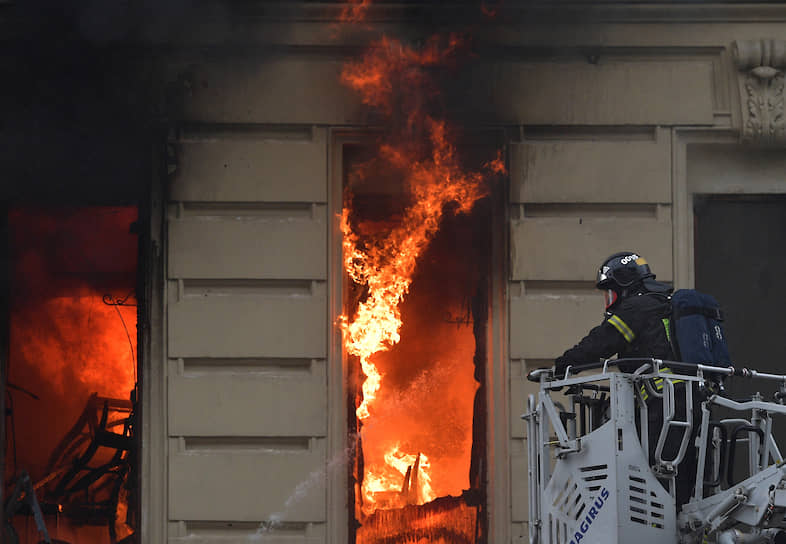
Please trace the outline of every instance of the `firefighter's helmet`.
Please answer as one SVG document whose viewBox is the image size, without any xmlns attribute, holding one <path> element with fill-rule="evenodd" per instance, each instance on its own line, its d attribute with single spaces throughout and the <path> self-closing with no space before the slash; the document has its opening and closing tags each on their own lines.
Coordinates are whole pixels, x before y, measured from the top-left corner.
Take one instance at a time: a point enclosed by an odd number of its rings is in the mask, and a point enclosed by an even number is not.
<svg viewBox="0 0 786 544">
<path fill-rule="evenodd" d="M 647 279 L 654 279 L 655 275 L 651 271 L 646 260 L 635 252 L 627 251 L 616 253 L 608 257 L 601 265 L 598 271 L 596 287 L 605 291 L 607 309 L 614 305 L 618 299 L 623 298 L 632 292 L 632 288 Z"/>
</svg>

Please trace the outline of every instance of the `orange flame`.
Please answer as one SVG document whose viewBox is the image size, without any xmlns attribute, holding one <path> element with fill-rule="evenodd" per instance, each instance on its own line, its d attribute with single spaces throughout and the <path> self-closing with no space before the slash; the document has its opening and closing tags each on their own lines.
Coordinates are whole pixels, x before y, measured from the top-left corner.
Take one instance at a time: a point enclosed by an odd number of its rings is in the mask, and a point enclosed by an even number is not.
<svg viewBox="0 0 786 544">
<path fill-rule="evenodd" d="M 12 354 L 14 358 L 12 371 L 21 371 L 22 365 L 31 365 L 60 396 L 82 394 L 80 405 L 93 392 L 116 398 L 127 398 L 135 382 L 136 322 L 136 300 L 128 295 L 134 288 L 136 272 L 136 236 L 128 233 L 128 227 L 136 218 L 138 213 L 135 207 L 106 207 L 54 209 L 20 208 L 12 210 L 9 218 L 13 234 L 14 268 L 14 290 L 11 325 Z M 106 304 L 104 295 L 110 296 L 106 302 L 127 299 L 128 304 Z"/>
<path fill-rule="evenodd" d="M 482 2 L 480 8 L 483 15 L 488 18 L 495 18 L 498 14 L 501 7 L 504 1 L 505 0 L 499 0 L 495 6 L 488 5 L 484 2 Z"/>
<path fill-rule="evenodd" d="M 340 15 L 339 16 L 339 21 L 347 23 L 357 23 L 365 20 L 367 11 L 371 4 L 371 0 L 349 0 L 349 2 L 344 6 Z"/>
<path fill-rule="evenodd" d="M 137 236 L 129 232 L 129 225 L 138 218 L 136 207 L 102 207 L 22 207 L 12 209 L 8 216 L 13 263 L 11 274 L 14 287 L 11 297 L 10 319 L 9 382 L 36 394 L 40 400 L 32 400 L 28 395 L 15 395 L 15 412 L 19 457 L 34 479 L 42 477 L 49 455 L 67 430 L 77 421 L 91 393 L 127 400 L 135 382 L 137 339 L 136 299 L 128 296 L 136 284 Z M 125 304 L 107 305 L 103 295 L 110 295 L 113 302 L 125 300 Z"/>
<path fill-rule="evenodd" d="M 345 346 L 348 353 L 359 357 L 362 369 L 367 378 L 362 387 L 364 398 L 357 410 L 358 419 L 369 417 L 369 406 L 376 396 L 382 377 L 370 359 L 373 354 L 388 349 L 400 340 L 399 331 L 401 324 L 399 305 L 408 291 L 418 258 L 436 233 L 445 207 L 449 203 L 457 203 L 457 211 L 466 212 L 470 210 L 474 202 L 486 194 L 483 182 L 488 173 L 482 172 L 465 172 L 459 164 L 453 145 L 447 140 L 445 123 L 428 118 L 433 153 L 429 159 L 409 164 L 409 176 L 405 181 L 415 201 L 406 211 L 401 223 L 389 233 L 386 239 L 378 242 L 365 252 L 358 246 L 358 236 L 352 232 L 346 208 L 342 217 L 344 260 L 345 269 L 352 280 L 368 287 L 368 296 L 359 306 L 354 319 L 350 322 L 344 320 Z M 403 167 L 410 161 L 402 149 L 384 145 L 380 153 L 392 165 Z M 487 165 L 489 172 L 500 173 L 504 171 L 503 161 L 499 157 Z"/>
<path fill-rule="evenodd" d="M 439 90 L 429 70 L 437 66 L 442 67 L 447 66 L 464 43 L 458 35 L 452 34 L 445 39 L 433 37 L 427 41 L 422 49 L 418 50 L 404 46 L 401 42 L 385 37 L 371 47 L 359 61 L 347 64 L 341 74 L 342 81 L 361 94 L 362 103 L 376 108 L 390 117 L 400 112 L 394 112 L 394 107 L 403 110 L 409 124 L 426 123 L 427 113 L 424 107 L 424 102 L 439 95 Z M 408 98 L 410 103 L 400 103 Z"/>
<path fill-rule="evenodd" d="M 383 506 L 387 508 L 396 508 L 405 506 L 409 503 L 422 504 L 432 501 L 437 497 L 431 485 L 430 466 L 428 457 L 423 454 L 406 454 L 399 449 L 401 445 L 397 444 L 384 454 L 386 466 L 378 472 L 368 472 L 364 479 L 363 491 L 365 503 L 371 506 L 366 508 L 366 513 L 374 512 L 373 506 Z M 406 489 L 402 489 L 402 483 L 408 475 L 411 482 L 417 482 L 417 486 L 411 493 L 411 500 Z M 382 504 L 376 499 L 387 496 L 387 500 Z"/>
<path fill-rule="evenodd" d="M 372 360 L 375 354 L 386 351 L 399 342 L 402 323 L 400 306 L 409 290 L 419 259 L 439 229 L 441 219 L 448 209 L 458 213 L 468 213 L 475 202 L 487 194 L 485 181 L 490 175 L 504 173 L 504 164 L 500 156 L 483 167 L 482 171 L 466 171 L 460 164 L 447 123 L 428 114 L 424 102 L 438 94 L 428 70 L 431 66 L 444 65 L 462 43 L 456 36 L 450 36 L 445 46 L 433 38 L 420 51 L 409 48 L 394 40 L 384 38 L 359 61 L 346 66 L 342 74 L 343 81 L 361 94 L 364 103 L 378 109 L 390 117 L 402 116 L 405 120 L 405 133 L 397 135 L 402 144 L 381 144 L 379 158 L 392 169 L 403 172 L 403 182 L 411 201 L 402 218 L 382 239 L 366 241 L 352 229 L 349 206 L 345 207 L 342 217 L 344 268 L 355 283 L 366 287 L 367 297 L 359 304 L 353 319 L 343 315 L 341 321 L 346 353 L 358 357 L 365 380 L 362 385 L 363 398 L 355 413 L 360 421 L 373 416 L 373 406 L 384 377 Z M 412 471 L 417 458 L 417 473 L 410 476 L 417 485 L 418 504 L 432 500 L 436 497 L 431 487 L 430 464 L 426 455 L 403 452 L 398 443 L 384 453 L 384 463 L 366 462 L 362 490 L 365 514 L 379 508 L 402 507 L 400 491 L 408 466 Z M 425 135 L 423 142 L 409 136 L 413 133 Z M 415 97 L 413 103 L 401 95 Z"/>
</svg>

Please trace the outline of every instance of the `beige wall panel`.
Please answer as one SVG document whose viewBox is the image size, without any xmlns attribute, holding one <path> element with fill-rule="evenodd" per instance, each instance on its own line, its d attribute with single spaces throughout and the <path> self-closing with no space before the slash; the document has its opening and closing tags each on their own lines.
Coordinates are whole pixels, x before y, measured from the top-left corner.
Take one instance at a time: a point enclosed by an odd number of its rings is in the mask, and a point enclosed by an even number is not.
<svg viewBox="0 0 786 544">
<path fill-rule="evenodd" d="M 263 141 L 201 141 L 180 143 L 178 150 L 178 168 L 170 187 L 170 199 L 175 201 L 242 202 L 256 201 L 279 202 L 327 202 L 326 144 L 307 141 Z"/>
<path fill-rule="evenodd" d="M 289 357 L 326 358 L 326 300 L 324 296 L 258 296 L 224 295 L 200 297 L 186 297 L 178 302 L 172 294 L 168 308 L 169 326 L 169 356 L 173 358 L 184 357 Z"/>
<path fill-rule="evenodd" d="M 324 464 L 325 460 L 324 441 L 314 440 L 314 450 L 289 452 L 240 451 L 178 451 L 170 453 L 169 482 L 169 518 L 173 520 L 220 520 L 253 521 L 267 520 L 273 515 L 280 515 L 282 521 L 325 521 L 326 513 Z"/>
<path fill-rule="evenodd" d="M 555 295 L 550 297 L 513 297 L 510 303 L 510 318 L 511 358 L 545 359 L 550 360 L 559 355 L 576 343 L 594 326 L 599 325 L 603 318 L 603 302 L 600 296 Z"/>
<path fill-rule="evenodd" d="M 665 137 L 660 141 L 575 141 L 531 142 L 510 145 L 511 168 L 511 201 L 523 203 L 594 203 L 666 203 L 671 201 L 670 172 L 670 145 Z"/>
<path fill-rule="evenodd" d="M 326 436 L 327 393 L 324 380 L 284 377 L 279 379 L 256 376 L 252 373 L 221 374 L 207 373 L 200 376 L 172 375 L 169 379 L 169 435 L 206 437 L 215 436 Z"/>
<path fill-rule="evenodd" d="M 327 523 L 280 524 L 270 523 L 265 520 L 250 522 L 240 522 L 234 520 L 225 522 L 183 521 L 170 522 L 170 528 L 168 542 L 172 544 L 248 544 L 252 542 L 263 544 L 322 544 L 327 542 L 326 529 Z"/>
<path fill-rule="evenodd" d="M 673 3 L 662 5 L 660 13 L 653 13 L 654 18 L 663 17 L 663 21 L 646 21 L 642 16 L 645 10 L 639 4 L 621 3 L 607 4 L 608 10 L 603 16 L 598 13 L 599 5 L 587 4 L 593 16 L 607 19 L 592 21 L 585 20 L 578 22 L 568 21 L 566 8 L 559 6 L 564 22 L 551 21 L 547 25 L 536 19 L 524 24 L 494 25 L 487 29 L 479 28 L 475 37 L 509 46 L 542 47 L 544 43 L 557 44 L 567 47 L 584 48 L 590 44 L 606 47 L 619 48 L 641 47 L 648 48 L 684 49 L 709 48 L 716 51 L 727 46 L 732 40 L 759 39 L 763 36 L 781 36 L 786 34 L 786 24 L 783 19 L 783 5 L 779 3 L 770 5 L 758 4 L 753 8 L 736 4 L 718 4 L 710 14 L 702 4 Z M 624 19 L 633 13 L 632 22 Z M 722 7 L 727 7 L 726 13 L 721 14 Z M 604 59 L 601 53 L 600 62 Z"/>
<path fill-rule="evenodd" d="M 606 219 L 571 217 L 573 218 L 535 218 L 513 221 L 511 226 L 512 280 L 569 280 L 594 281 L 597 267 L 605 257 L 617 251 L 630 250 L 636 251 L 646 258 L 660 280 L 670 281 L 672 277 L 672 231 L 671 222 L 640 218 L 612 218 Z"/>
<path fill-rule="evenodd" d="M 589 4 L 583 15 L 593 15 L 582 19 L 582 8 L 573 9 L 560 5 L 555 7 L 560 17 L 549 18 L 546 25 L 541 18 L 524 16 L 522 22 L 515 22 L 515 13 L 510 24 L 478 25 L 472 35 L 479 43 L 542 48 L 545 43 L 585 49 L 590 45 L 629 48 L 633 46 L 645 47 L 688 48 L 704 47 L 716 49 L 725 46 L 733 39 L 759 39 L 763 36 L 780 36 L 786 34 L 782 3 L 757 3 L 753 9 L 737 3 L 720 3 L 709 13 L 703 4 L 686 4 L 674 3 L 644 8 L 634 3 L 614 3 L 598 5 Z M 362 28 L 343 27 L 340 33 L 336 33 L 336 23 L 329 20 L 321 3 L 315 3 L 316 11 L 302 13 L 299 20 L 288 20 L 286 25 L 272 18 L 245 17 L 242 25 L 228 24 L 219 16 L 200 24 L 200 32 L 178 36 L 178 43 L 196 47 L 208 45 L 224 46 L 228 43 L 255 44 L 268 47 L 273 43 L 291 46 L 348 46 L 358 48 L 367 44 L 369 37 L 383 34 L 405 36 L 412 41 L 433 35 L 434 27 L 423 18 L 422 25 L 408 18 L 405 26 L 393 16 Z M 172 46 L 172 31 L 162 26 L 159 33 L 152 36 L 153 42 L 166 46 Z M 335 5 L 333 15 L 339 13 L 341 6 Z M 653 16 L 649 22 L 645 11 Z M 511 4 L 514 12 L 519 6 Z"/>
<path fill-rule="evenodd" d="M 499 62 L 493 66 L 494 76 L 484 80 L 480 73 L 475 75 L 475 81 L 489 81 L 494 115 L 501 117 L 501 121 L 539 125 L 657 125 L 694 124 L 711 125 L 713 121 L 712 61 L 680 61 L 610 61 L 593 65 L 586 63 L 563 63 Z"/>
<path fill-rule="evenodd" d="M 167 541 L 171 544 L 247 544 L 250 542 L 258 542 L 266 544 L 319 544 L 327 542 L 326 537 L 322 537 L 278 536 L 270 536 L 263 531 L 261 532 L 252 531 L 242 536 L 224 535 L 198 536 L 190 535 L 183 537 L 170 537 Z"/>
<path fill-rule="evenodd" d="M 527 399 L 529 394 L 533 394 L 537 396 L 539 389 L 539 383 L 531 382 L 523 376 L 521 377 L 512 377 L 510 385 L 510 436 L 514 438 L 524 438 L 526 435 L 526 421 L 520 417 L 527 412 Z"/>
<path fill-rule="evenodd" d="M 207 279 L 326 279 L 327 255 L 326 210 L 324 206 L 318 206 L 317 219 L 313 220 L 306 217 L 273 217 L 263 218 L 203 217 L 187 218 L 169 221 L 169 278 Z"/>
<path fill-rule="evenodd" d="M 236 520 L 214 521 L 187 520 L 170 522 L 168 543 L 173 544 L 248 544 L 252 542 L 268 544 L 321 544 L 327 542 L 326 529 L 328 524 L 324 523 L 304 522 L 279 524 L 268 520 L 258 520 L 250 522 L 241 522 Z"/>
<path fill-rule="evenodd" d="M 340 82 L 340 74 L 344 63 L 341 59 L 290 57 L 262 58 L 248 60 L 227 60 L 191 65 L 181 68 L 183 72 L 191 74 L 194 83 L 189 96 L 185 98 L 184 113 L 186 120 L 208 122 L 238 123 L 343 124 L 359 120 L 360 99 Z"/>
<path fill-rule="evenodd" d="M 526 440 L 511 440 L 511 452 L 510 456 L 511 470 L 511 521 L 516 522 L 527 521 L 529 516 L 528 507 L 529 487 L 527 453 L 527 444 Z"/>
<path fill-rule="evenodd" d="M 687 151 L 687 174 L 688 190 L 693 193 L 780 194 L 786 193 L 786 153 L 781 149 L 758 149 L 747 146 L 735 145 L 690 145 Z"/>
</svg>

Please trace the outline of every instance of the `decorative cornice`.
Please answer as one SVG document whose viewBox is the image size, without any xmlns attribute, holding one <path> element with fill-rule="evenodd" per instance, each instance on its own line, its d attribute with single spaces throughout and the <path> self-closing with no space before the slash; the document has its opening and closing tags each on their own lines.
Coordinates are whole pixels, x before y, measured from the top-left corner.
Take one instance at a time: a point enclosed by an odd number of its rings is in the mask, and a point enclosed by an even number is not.
<svg viewBox="0 0 786 544">
<path fill-rule="evenodd" d="M 150 3 L 131 0 L 109 9 L 99 2 L 77 2 L 67 11 L 72 17 L 62 17 L 56 12 L 31 8 L 22 0 L 0 0 L 0 42 L 42 40 L 58 41 L 47 34 L 39 36 L 42 21 L 60 19 L 103 21 L 104 14 L 110 14 L 116 24 L 123 23 L 128 32 L 101 42 L 100 46 L 121 46 L 140 47 L 195 44 L 211 46 L 221 43 L 260 42 L 254 35 L 268 33 L 288 24 L 309 26 L 306 33 L 315 33 L 322 26 L 330 27 L 340 21 L 350 0 L 203 0 L 191 2 L 187 10 L 174 9 L 177 2 L 162 0 Z M 764 23 L 769 25 L 786 22 L 786 2 L 782 0 L 371 0 L 363 23 L 344 27 L 356 27 L 356 32 L 378 33 L 392 25 L 411 28 L 421 25 L 431 27 L 449 27 L 470 23 L 477 29 L 508 25 L 578 24 L 631 23 L 681 24 L 690 23 Z M 486 17 L 480 6 L 486 6 L 486 14 L 495 12 L 495 16 Z M 285 40 L 298 39 L 290 35 Z"/>
<path fill-rule="evenodd" d="M 611 23 L 685 24 L 760 23 L 771 25 L 786 22 L 786 1 L 778 0 L 452 0 L 373 0 L 366 11 L 364 22 L 357 24 L 342 24 L 338 41 L 354 43 L 368 40 L 369 36 L 392 31 L 430 35 L 436 29 L 463 28 L 469 24 L 479 36 L 494 36 L 499 28 L 542 28 L 550 24 L 587 26 Z M 165 47 L 255 44 L 336 43 L 338 24 L 349 0 L 201 0 L 185 11 L 169 9 L 170 0 L 159 0 L 152 9 L 146 2 L 125 2 L 121 8 L 109 10 L 118 29 L 113 33 L 110 25 L 101 28 L 101 47 Z M 43 20 L 55 25 L 81 27 L 70 20 L 102 20 L 101 3 L 84 3 L 70 11 L 71 18 L 59 18 L 38 10 L 22 9 L 25 3 L 14 0 L 0 0 L 0 43 L 12 40 L 53 40 L 49 26 L 45 35 L 39 34 Z"/>
<path fill-rule="evenodd" d="M 738 41 L 732 44 L 732 52 L 737 69 L 740 92 L 742 117 L 741 139 L 745 142 L 770 146 L 786 146 L 786 101 L 784 96 L 786 88 L 786 77 L 784 73 L 786 66 L 786 41 L 770 39 Z"/>
<path fill-rule="evenodd" d="M 473 0 L 401 0 L 371 2 L 365 12 L 364 21 L 369 24 L 382 23 L 399 23 L 426 20 L 439 25 L 459 21 L 479 21 L 481 3 L 495 10 L 496 16 L 489 18 L 488 22 L 518 23 L 541 21 L 612 22 L 765 22 L 786 21 L 786 4 L 779 0 L 652 0 L 643 2 L 639 0 L 529 0 L 525 1 Z M 243 16 L 280 21 L 336 22 L 340 19 L 347 3 L 340 0 L 294 2 L 290 1 L 249 0 L 232 4 L 232 11 Z M 226 0 L 207 0 L 200 5 L 207 7 L 224 4 Z"/>
</svg>

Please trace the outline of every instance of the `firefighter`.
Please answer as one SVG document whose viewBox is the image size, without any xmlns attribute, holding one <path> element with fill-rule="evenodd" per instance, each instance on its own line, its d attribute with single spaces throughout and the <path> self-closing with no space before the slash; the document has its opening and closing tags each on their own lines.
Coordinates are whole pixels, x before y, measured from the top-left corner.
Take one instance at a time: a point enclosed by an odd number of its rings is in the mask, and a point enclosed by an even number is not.
<svg viewBox="0 0 786 544">
<path fill-rule="evenodd" d="M 603 322 L 591 330 L 578 344 L 567 350 L 555 360 L 555 373 L 557 377 L 563 376 L 568 366 L 574 366 L 597 363 L 616 354 L 620 358 L 638 357 L 671 360 L 675 359 L 670 337 L 671 287 L 656 280 L 646 260 L 635 252 L 627 251 L 613 254 L 604 261 L 598 269 L 596 287 L 604 292 L 605 313 Z M 648 407 L 648 435 L 650 462 L 654 465 L 654 452 L 663 422 L 662 402 L 660 398 L 648 397 L 647 401 Z M 688 477 L 692 473 L 688 467 L 695 466 L 696 453 L 692 439 L 680 467 L 684 477 L 677 477 L 676 496 L 678 507 L 689 500 L 693 484 Z M 681 433 L 671 432 L 667 438 L 663 453 L 664 459 L 675 459 L 681 439 Z M 685 418 L 684 382 L 675 379 L 675 396 L 676 418 Z M 639 364 L 629 367 L 622 366 L 622 371 L 633 371 Z M 659 390 L 663 384 L 659 381 L 654 386 Z M 694 424 L 694 437 L 699 426 Z"/>
<path fill-rule="evenodd" d="M 656 281 L 646 260 L 634 252 L 618 252 L 604 260 L 598 271 L 596 287 L 604 292 L 605 304 L 605 317 L 602 323 L 593 329 L 575 346 L 567 350 L 555 360 L 556 375 L 564 374 L 567 365 L 578 365 L 595 363 L 616 354 L 620 357 L 652 357 L 670 360 L 674 358 L 669 336 L 668 320 L 671 310 L 669 296 L 672 290 L 668 285 Z"/>
</svg>

